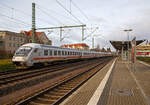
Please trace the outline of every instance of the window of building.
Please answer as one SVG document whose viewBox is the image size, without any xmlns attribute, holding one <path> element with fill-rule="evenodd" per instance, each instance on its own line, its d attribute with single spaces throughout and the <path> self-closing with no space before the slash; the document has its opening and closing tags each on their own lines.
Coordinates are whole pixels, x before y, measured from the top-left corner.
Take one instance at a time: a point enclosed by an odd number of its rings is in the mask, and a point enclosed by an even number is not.
<svg viewBox="0 0 150 105">
<path fill-rule="evenodd" d="M 14 42 L 13 47 L 15 47 L 16 46 Z"/>
<path fill-rule="evenodd" d="M 16 39 L 14 36 L 13 40 L 15 41 Z"/>
<path fill-rule="evenodd" d="M 0 42 L 0 48 L 3 47 L 3 42 Z"/>
<path fill-rule="evenodd" d="M 48 50 L 44 50 L 44 55 L 47 56 L 48 56 Z"/>
<path fill-rule="evenodd" d="M 9 36 L 8 39 L 11 40 L 11 36 Z"/>
<path fill-rule="evenodd" d="M 9 43 L 8 46 L 11 47 L 11 43 Z"/>
</svg>

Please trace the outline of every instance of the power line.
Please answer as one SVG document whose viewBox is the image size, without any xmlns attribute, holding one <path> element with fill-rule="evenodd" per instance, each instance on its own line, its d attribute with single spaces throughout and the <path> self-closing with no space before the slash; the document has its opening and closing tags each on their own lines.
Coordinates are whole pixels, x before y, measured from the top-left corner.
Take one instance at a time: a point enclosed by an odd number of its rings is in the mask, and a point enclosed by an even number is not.
<svg viewBox="0 0 150 105">
<path fill-rule="evenodd" d="M 27 13 L 23 11 L 9 6 L 3 3 L 4 4 L 0 4 L 1 6 L 5 6 L 6 7 L 14 10 L 19 12 L 20 13 L 21 13 L 28 16 L 32 16 L 32 15 Z"/>
<path fill-rule="evenodd" d="M 24 24 L 28 25 L 32 25 L 30 24 L 29 24 L 23 21 L 18 19 L 12 18 L 6 15 L 0 13 L 0 15 L 8 18 L 16 21 L 21 22 L 19 23 L 26 25 Z"/>
<path fill-rule="evenodd" d="M 75 23 L 77 23 L 76 19 L 75 21 L 73 17 L 73 19 L 71 18 L 66 17 L 68 16 L 62 15 L 62 14 L 48 8 L 45 8 L 45 7 L 38 4 L 39 7 L 43 8 L 47 11 L 50 11 L 56 14 L 57 16 L 58 14 L 60 18 L 60 16 L 65 18 L 65 19 L 73 21 Z"/>
<path fill-rule="evenodd" d="M 29 26 L 25 27 L 20 27 L 23 25 L 19 24 L 17 23 L 19 22 L 12 21 L 7 19 L 6 21 L 10 21 L 11 22 L 16 23 L 15 26 L 16 28 L 29 28 Z M 1 24 L 2 22 L 2 26 L 4 23 L 5 25 L 10 26 L 11 25 L 12 27 L 12 24 L 8 23 L 6 24 L 6 22 L 4 22 L 0 21 Z M 14 27 L 14 26 L 13 26 L 13 27 Z"/>
<path fill-rule="evenodd" d="M 64 9 L 72 16 L 81 24 L 83 24 L 76 16 L 71 13 L 70 12 L 70 11 L 63 6 L 58 0 L 55 1 Z"/>
<path fill-rule="evenodd" d="M 77 5 L 72 1 L 72 3 L 81 13 L 87 20 L 89 20 L 88 17 Z"/>
<path fill-rule="evenodd" d="M 27 13 L 23 11 L 9 6 L 5 4 L 0 4 L 2 6 L 4 6 L 8 8 L 13 9 L 18 12 L 28 16 L 31 17 L 32 17 L 32 15 Z M 43 21 L 44 23 L 48 23 L 51 24 L 50 22 L 44 19 L 37 17 L 37 19 Z"/>
<path fill-rule="evenodd" d="M 49 14 L 48 12 L 41 8 L 37 7 L 38 9 L 42 11 L 42 12 L 48 16 L 49 16 L 57 21 L 58 23 L 63 24 L 62 22 L 55 17 Z"/>
</svg>

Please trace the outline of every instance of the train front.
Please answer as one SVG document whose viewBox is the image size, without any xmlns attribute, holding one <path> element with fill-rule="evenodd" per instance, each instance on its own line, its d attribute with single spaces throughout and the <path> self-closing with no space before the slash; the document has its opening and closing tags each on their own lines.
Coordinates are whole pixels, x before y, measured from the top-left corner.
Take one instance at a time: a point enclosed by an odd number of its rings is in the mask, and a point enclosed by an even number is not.
<svg viewBox="0 0 150 105">
<path fill-rule="evenodd" d="M 30 62 L 29 64 L 29 59 L 31 55 L 32 48 L 28 46 L 21 46 L 15 53 L 12 59 L 13 64 L 15 64 L 17 66 L 26 66 L 24 67 L 28 66 L 31 66 Z"/>
</svg>

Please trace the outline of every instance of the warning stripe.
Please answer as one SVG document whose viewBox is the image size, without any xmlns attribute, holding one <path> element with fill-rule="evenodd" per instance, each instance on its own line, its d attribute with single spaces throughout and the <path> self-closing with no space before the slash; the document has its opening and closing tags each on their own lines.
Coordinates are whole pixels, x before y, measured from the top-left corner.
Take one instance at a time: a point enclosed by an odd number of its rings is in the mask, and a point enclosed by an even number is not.
<svg viewBox="0 0 150 105">
<path fill-rule="evenodd" d="M 37 57 L 32 59 L 35 60 L 41 60 L 54 59 L 58 59 L 71 58 L 79 58 L 79 56 L 69 56 L 65 57 Z M 80 58 L 86 58 L 91 56 L 83 56 Z"/>
</svg>

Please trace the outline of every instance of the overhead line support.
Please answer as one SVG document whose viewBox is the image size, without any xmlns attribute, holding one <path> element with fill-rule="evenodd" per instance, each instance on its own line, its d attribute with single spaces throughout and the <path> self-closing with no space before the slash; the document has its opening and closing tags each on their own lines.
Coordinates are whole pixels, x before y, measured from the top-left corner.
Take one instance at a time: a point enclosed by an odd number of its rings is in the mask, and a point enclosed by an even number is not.
<svg viewBox="0 0 150 105">
<path fill-rule="evenodd" d="M 36 43 L 36 33 L 35 20 L 35 3 L 32 3 L 32 43 Z"/>
</svg>

